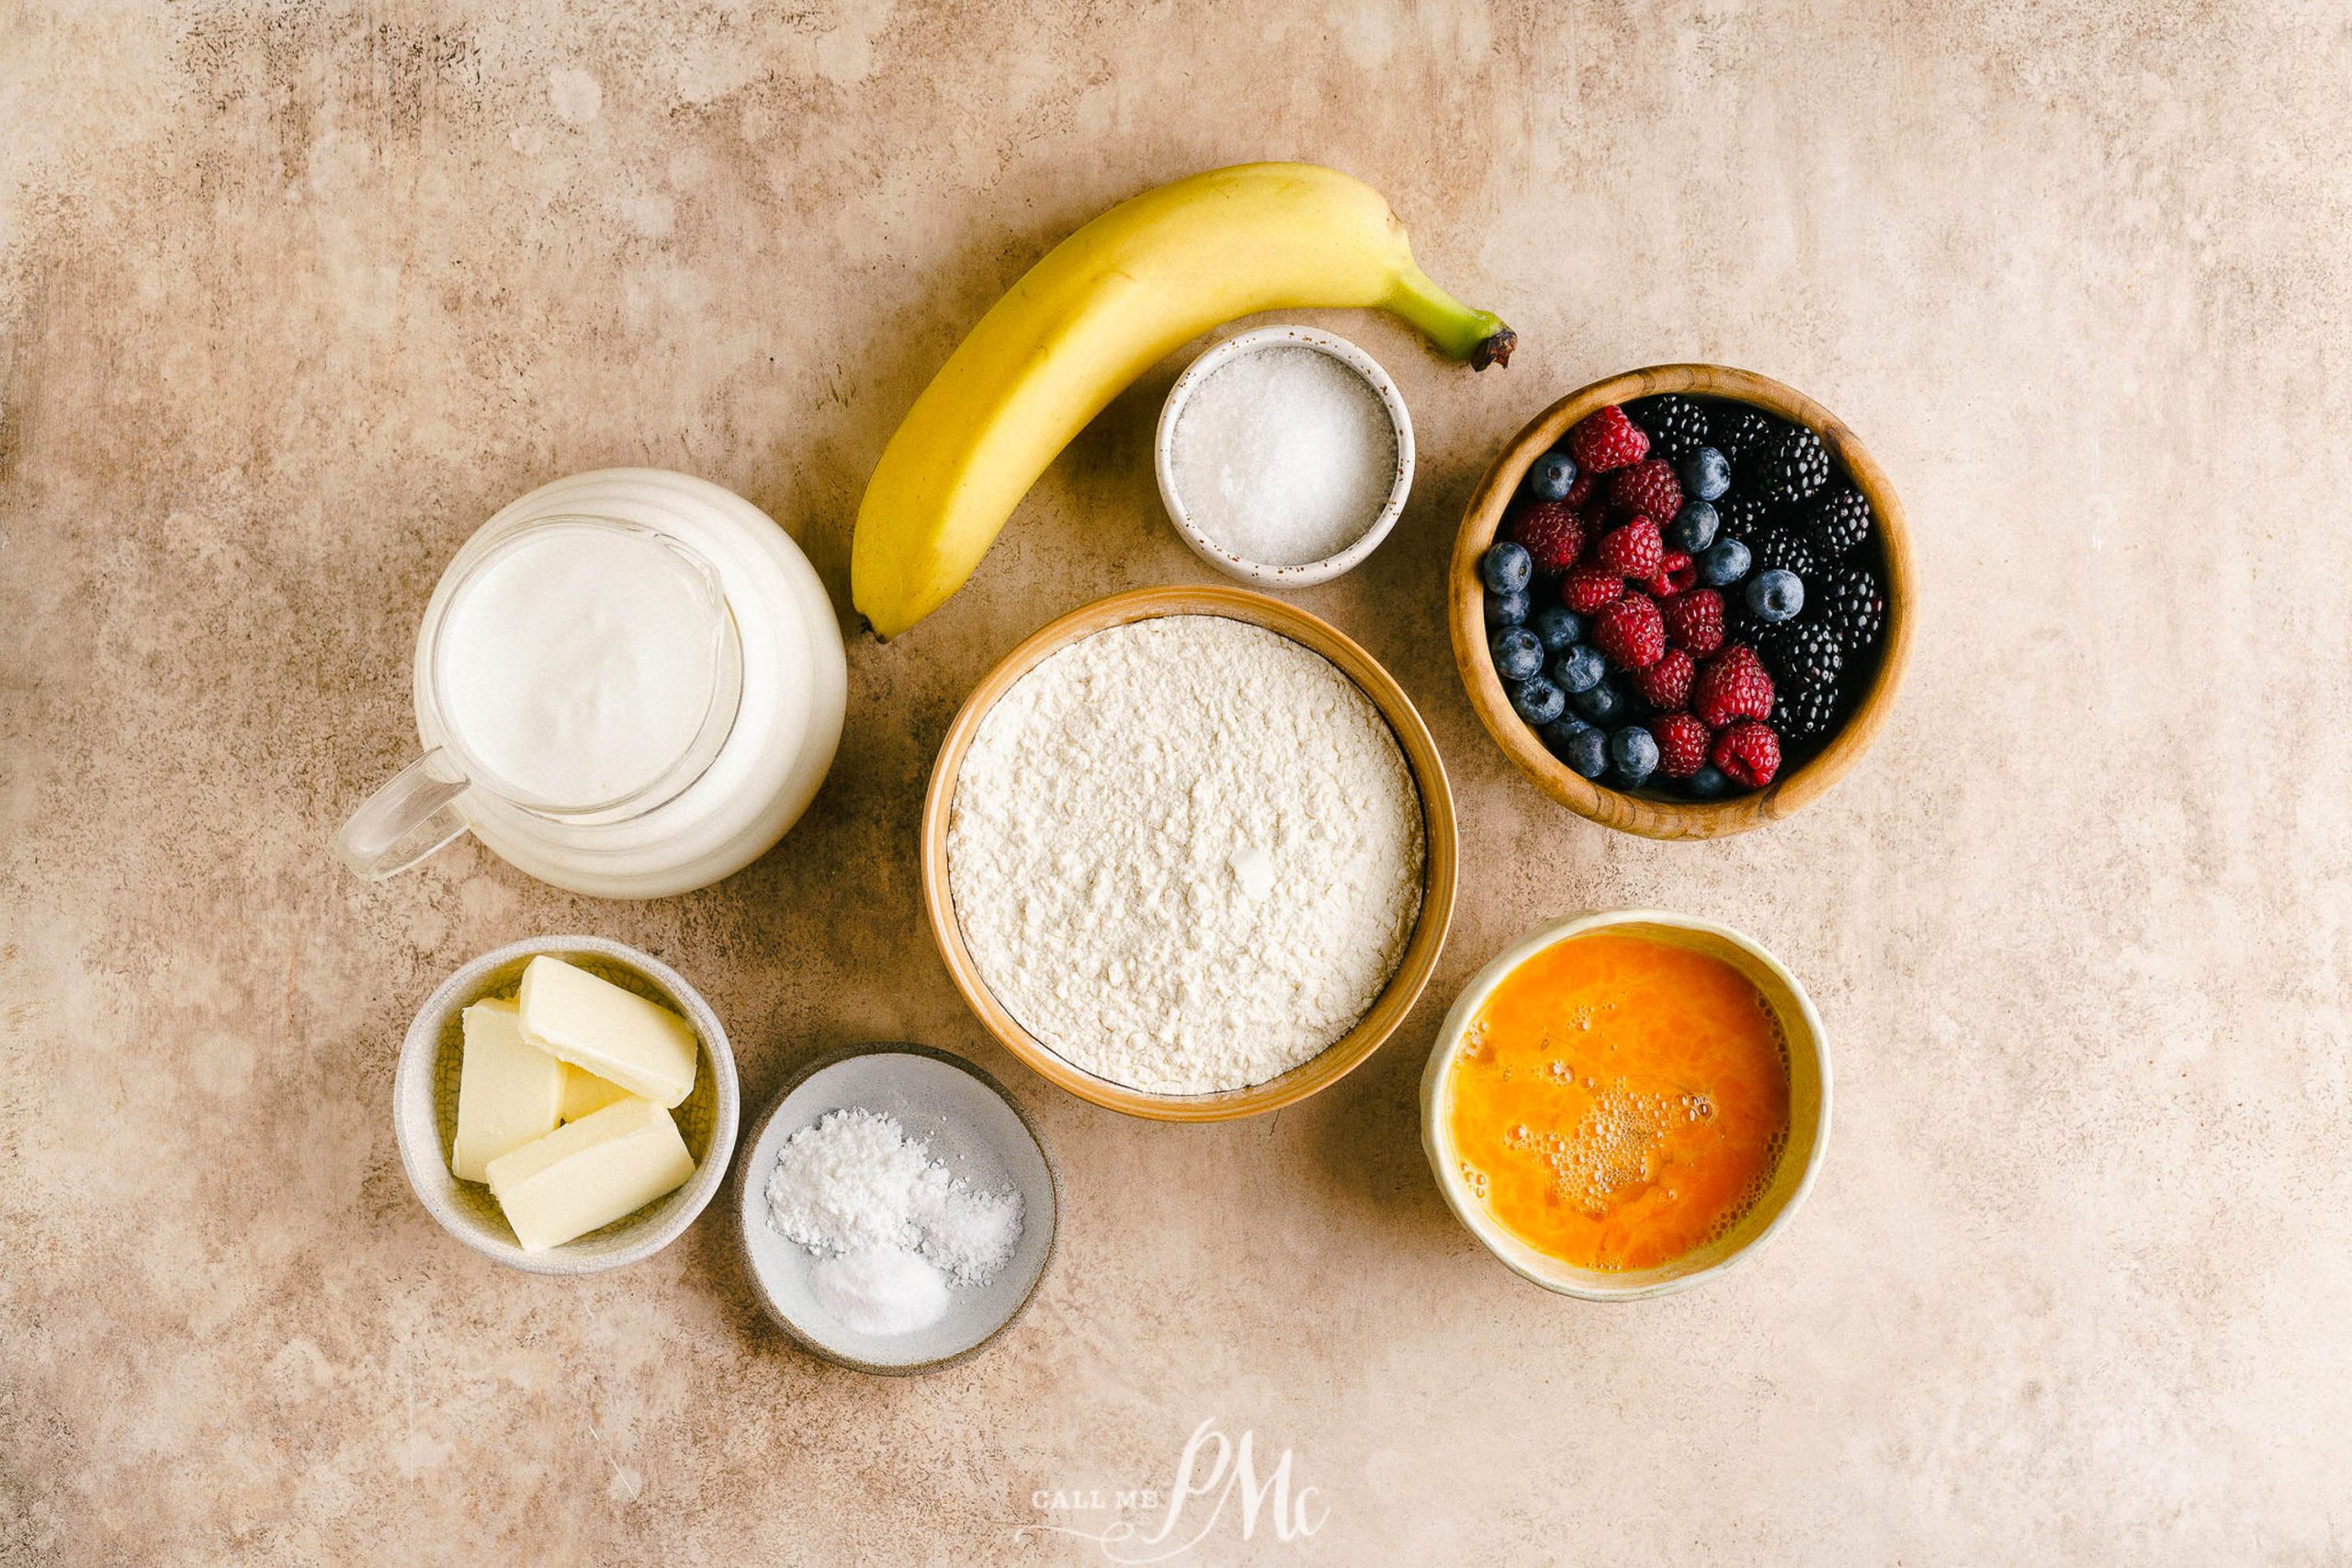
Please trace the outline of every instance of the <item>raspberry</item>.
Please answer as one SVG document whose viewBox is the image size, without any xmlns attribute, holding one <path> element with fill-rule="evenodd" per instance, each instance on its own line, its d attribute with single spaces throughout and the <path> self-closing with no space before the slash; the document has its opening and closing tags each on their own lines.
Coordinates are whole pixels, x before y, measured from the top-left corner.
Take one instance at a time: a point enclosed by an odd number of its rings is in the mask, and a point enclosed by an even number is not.
<svg viewBox="0 0 2352 1568">
<path fill-rule="evenodd" d="M 1642 585 L 1652 596 L 1663 601 L 1678 596 L 1692 586 L 1696 580 L 1697 567 L 1693 558 L 1686 552 L 1668 550 L 1664 553 L 1657 571 L 1645 580 Z"/>
<path fill-rule="evenodd" d="M 1646 458 L 1610 474 L 1606 489 L 1611 506 L 1621 512 L 1672 520 L 1679 512 L 1682 500 L 1680 484 L 1673 465 L 1661 458 Z"/>
<path fill-rule="evenodd" d="M 1533 503 L 1520 510 L 1511 522 L 1509 536 L 1529 552 L 1536 573 L 1547 576 L 1561 574 L 1575 563 L 1584 549 L 1586 531 L 1575 510 L 1563 501 Z"/>
<path fill-rule="evenodd" d="M 1607 405 L 1581 422 L 1569 432 L 1566 446 L 1583 471 L 1595 474 L 1606 473 L 1642 460 L 1648 453 L 1648 439 L 1618 405 Z"/>
<path fill-rule="evenodd" d="M 1722 593 L 1712 589 L 1698 589 L 1677 594 L 1661 607 L 1669 644 L 1702 660 L 1713 654 L 1723 646 L 1724 635 L 1724 613 Z"/>
<path fill-rule="evenodd" d="M 1711 754 L 1711 761 L 1736 785 L 1746 788 L 1759 788 L 1770 783 L 1780 768 L 1781 751 L 1779 738 L 1768 724 L 1749 719 L 1731 726 L 1715 738 Z"/>
<path fill-rule="evenodd" d="M 1659 748 L 1658 772 L 1669 778 L 1685 778 L 1693 774 L 1707 762 L 1712 737 L 1708 728 L 1690 714 L 1675 712 L 1653 719 L 1648 727 Z"/>
<path fill-rule="evenodd" d="M 1738 719 L 1765 719 L 1770 715 L 1775 693 L 1769 671 L 1752 648 L 1736 643 L 1725 648 L 1700 671 L 1692 688 L 1690 708 L 1694 715 L 1712 728 L 1720 729 Z"/>
<path fill-rule="evenodd" d="M 1682 707 L 1688 698 L 1696 671 L 1695 663 L 1690 655 L 1681 649 L 1669 648 L 1653 663 L 1636 672 L 1633 681 L 1645 700 L 1657 709 L 1669 711 Z"/>
<path fill-rule="evenodd" d="M 1664 628 L 1659 610 L 1654 602 L 1641 594 L 1630 594 L 1600 611 L 1593 634 L 1594 644 L 1613 661 L 1626 670 L 1642 670 L 1658 661 L 1665 651 Z M 1770 696 L 1767 689 L 1765 711 L 1769 713 Z"/>
<path fill-rule="evenodd" d="M 1624 583 L 1619 575 L 1598 566 L 1586 565 L 1571 568 L 1562 582 L 1561 600 L 1566 607 L 1580 614 L 1592 614 L 1618 601 L 1623 596 Z"/>
<path fill-rule="evenodd" d="M 1593 499 L 1600 485 L 1599 477 L 1589 472 L 1580 472 L 1569 488 L 1564 499 L 1566 504 L 1580 512 L 1584 510 Z"/>
<path fill-rule="evenodd" d="M 1600 536 L 1594 553 L 1594 563 L 1624 578 L 1646 579 L 1658 570 L 1664 556 L 1663 540 L 1655 524 L 1645 515 L 1638 516 Z"/>
</svg>

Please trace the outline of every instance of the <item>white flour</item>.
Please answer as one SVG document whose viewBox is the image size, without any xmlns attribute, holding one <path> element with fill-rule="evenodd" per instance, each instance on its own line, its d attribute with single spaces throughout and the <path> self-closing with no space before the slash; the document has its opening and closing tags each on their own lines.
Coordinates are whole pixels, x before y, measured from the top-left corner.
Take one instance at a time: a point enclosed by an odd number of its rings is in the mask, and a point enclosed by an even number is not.
<svg viewBox="0 0 2352 1568">
<path fill-rule="evenodd" d="M 1037 665 L 1002 696 L 981 725 L 959 771 L 948 840 L 950 889 L 968 952 L 990 991 L 1030 1032 L 1081 1069 L 1150 1093 L 1205 1093 L 1260 1083 L 1304 1062 L 1348 1032 L 1392 977 L 1419 913 L 1424 854 L 1420 803 L 1400 749 L 1369 698 L 1320 655 L 1268 630 L 1221 617 L 1185 615 L 1131 624 L 1087 637 Z"/>
</svg>

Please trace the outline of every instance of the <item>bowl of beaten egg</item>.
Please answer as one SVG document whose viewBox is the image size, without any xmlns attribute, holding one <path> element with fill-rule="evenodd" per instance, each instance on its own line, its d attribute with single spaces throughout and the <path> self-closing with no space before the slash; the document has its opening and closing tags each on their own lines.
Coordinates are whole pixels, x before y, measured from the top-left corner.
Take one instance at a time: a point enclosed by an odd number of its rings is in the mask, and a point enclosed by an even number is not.
<svg viewBox="0 0 2352 1568">
<path fill-rule="evenodd" d="M 1718 923 L 1661 910 L 1590 913 L 1538 929 L 1511 944 L 1469 980 L 1441 1028 L 1422 1084 L 1423 1142 L 1441 1191 L 1463 1224 L 1512 1270 L 1547 1290 L 1591 1301 L 1634 1300 L 1687 1289 L 1725 1269 L 1786 1224 L 1811 1187 L 1826 1150 L 1831 1113 L 1831 1064 L 1819 1019 L 1798 980 L 1754 940 Z"/>
</svg>

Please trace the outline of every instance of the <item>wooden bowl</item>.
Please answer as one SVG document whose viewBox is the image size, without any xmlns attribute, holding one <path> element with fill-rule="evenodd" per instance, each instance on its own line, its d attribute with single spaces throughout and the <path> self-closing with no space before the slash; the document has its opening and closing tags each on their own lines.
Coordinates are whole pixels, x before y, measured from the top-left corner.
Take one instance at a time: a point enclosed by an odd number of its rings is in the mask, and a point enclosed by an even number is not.
<svg viewBox="0 0 2352 1568">
<path fill-rule="evenodd" d="M 1099 600 L 1050 623 L 1009 653 L 976 688 L 949 729 L 930 780 L 921 827 L 921 864 L 925 904 L 935 940 L 958 990 L 992 1035 L 1039 1074 L 1084 1100 L 1130 1115 L 1174 1122 L 1237 1120 L 1293 1104 L 1337 1081 L 1371 1054 L 1406 1017 L 1435 967 L 1450 922 L 1456 879 L 1456 825 L 1447 776 L 1432 740 L 1414 705 L 1388 672 L 1344 634 L 1310 614 L 1257 592 L 1224 586 L 1177 586 L 1130 591 Z M 1424 809 L 1425 865 L 1419 920 L 1389 983 L 1352 1030 L 1309 1060 L 1270 1080 L 1240 1089 L 1190 1096 L 1155 1094 L 1114 1082 L 1079 1068 L 1030 1034 L 993 996 L 969 956 L 953 903 L 947 867 L 947 837 L 954 794 L 963 760 L 983 719 L 1001 695 L 1039 662 L 1070 644 L 1113 626 L 1166 615 L 1210 615 L 1265 627 L 1321 655 L 1354 682 L 1381 713 L 1400 746 Z"/>
<path fill-rule="evenodd" d="M 1914 577 L 1908 532 L 1902 505 L 1886 476 L 1849 427 L 1821 405 L 1785 385 L 1752 372 L 1706 364 L 1677 364 L 1635 370 L 1592 384 L 1554 403 L 1525 426 L 1490 467 L 1470 499 L 1457 537 L 1450 572 L 1450 615 L 1456 661 L 1473 706 L 1494 739 L 1529 778 L 1554 800 L 1604 826 L 1662 840 L 1724 838 L 1792 815 L 1826 792 L 1866 751 L 1891 713 L 1909 650 Z M 1588 415 L 1603 407 L 1671 391 L 1746 402 L 1816 431 L 1832 458 L 1867 499 L 1875 513 L 1884 562 L 1885 621 L 1871 672 L 1856 705 L 1826 747 L 1759 791 L 1715 801 L 1681 801 L 1621 792 L 1583 778 L 1553 754 L 1511 706 L 1489 657 L 1478 561 L 1492 541 L 1529 466 Z"/>
</svg>

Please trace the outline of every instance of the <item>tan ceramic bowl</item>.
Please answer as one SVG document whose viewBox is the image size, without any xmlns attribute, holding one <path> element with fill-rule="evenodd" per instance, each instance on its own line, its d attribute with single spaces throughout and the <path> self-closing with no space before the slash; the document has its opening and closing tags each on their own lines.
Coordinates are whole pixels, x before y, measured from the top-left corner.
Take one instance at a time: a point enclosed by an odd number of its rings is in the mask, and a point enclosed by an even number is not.
<svg viewBox="0 0 2352 1568">
<path fill-rule="evenodd" d="M 926 908 L 940 951 L 961 994 L 992 1035 L 1039 1074 L 1084 1100 L 1130 1115 L 1175 1122 L 1237 1120 L 1295 1103 L 1337 1081 L 1371 1054 L 1405 1018 L 1432 973 L 1449 926 L 1456 877 L 1456 828 L 1448 780 L 1433 742 L 1415 707 L 1392 677 L 1360 647 L 1327 623 L 1289 604 L 1253 592 L 1227 587 L 1182 586 L 1131 591 L 1106 597 L 1052 622 L 1014 649 L 979 683 L 950 728 L 930 781 L 921 828 L 921 863 Z M 1424 814 L 1425 871 L 1419 919 L 1390 983 L 1351 1031 L 1313 1058 L 1268 1081 L 1241 1089 L 1192 1096 L 1154 1095 L 1080 1069 L 1029 1033 L 991 994 L 967 951 L 949 886 L 946 845 L 954 793 L 965 755 L 989 709 L 1028 671 L 1066 646 L 1113 626 L 1167 615 L 1208 615 L 1246 622 L 1278 633 L 1322 655 L 1357 684 L 1379 710 L 1400 745 L 1421 801 Z"/>
<path fill-rule="evenodd" d="M 1422 1079 L 1423 1145 L 1441 1190 L 1461 1223 L 1515 1273 L 1555 1292 L 1592 1301 L 1629 1301 L 1671 1293 L 1712 1279 L 1765 1242 L 1787 1223 L 1810 1190 L 1826 1153 L 1831 1113 L 1831 1072 L 1826 1041 L 1817 1014 L 1797 979 L 1760 944 L 1733 929 L 1701 919 L 1655 909 L 1589 913 L 1532 931 L 1498 954 L 1465 985 L 1442 1026 Z M 1522 963 L 1563 940 L 1604 928 L 1687 945 L 1733 964 L 1754 983 L 1774 1010 L 1788 1043 L 1791 1080 L 1791 1117 L 1786 1144 L 1770 1185 L 1750 1211 L 1722 1238 L 1668 1263 L 1646 1270 L 1604 1271 L 1578 1268 L 1544 1254 L 1502 1229 L 1471 1194 L 1451 1138 L 1447 1111 L 1451 1073 L 1461 1037 L 1498 985 Z"/>
<path fill-rule="evenodd" d="M 1457 664 L 1470 700 L 1490 735 L 1522 772 L 1554 800 L 1604 826 L 1658 839 L 1713 839 L 1736 834 L 1792 815 L 1823 795 L 1860 759 L 1891 713 L 1910 647 L 1914 582 L 1911 550 L 1903 506 L 1887 478 L 1849 427 L 1821 405 L 1791 388 L 1752 372 L 1707 364 L 1679 364 L 1638 369 L 1588 386 L 1543 411 L 1500 454 L 1474 491 L 1458 533 L 1449 579 L 1450 616 Z M 1871 502 L 1884 556 L 1886 615 L 1873 671 L 1853 710 L 1827 746 L 1759 791 L 1713 801 L 1684 801 L 1622 792 L 1583 778 L 1553 754 L 1513 709 L 1491 662 L 1477 564 L 1495 536 L 1531 463 L 1558 444 L 1571 427 L 1602 407 L 1670 391 L 1743 401 L 1816 431 L 1833 460 Z"/>
</svg>

